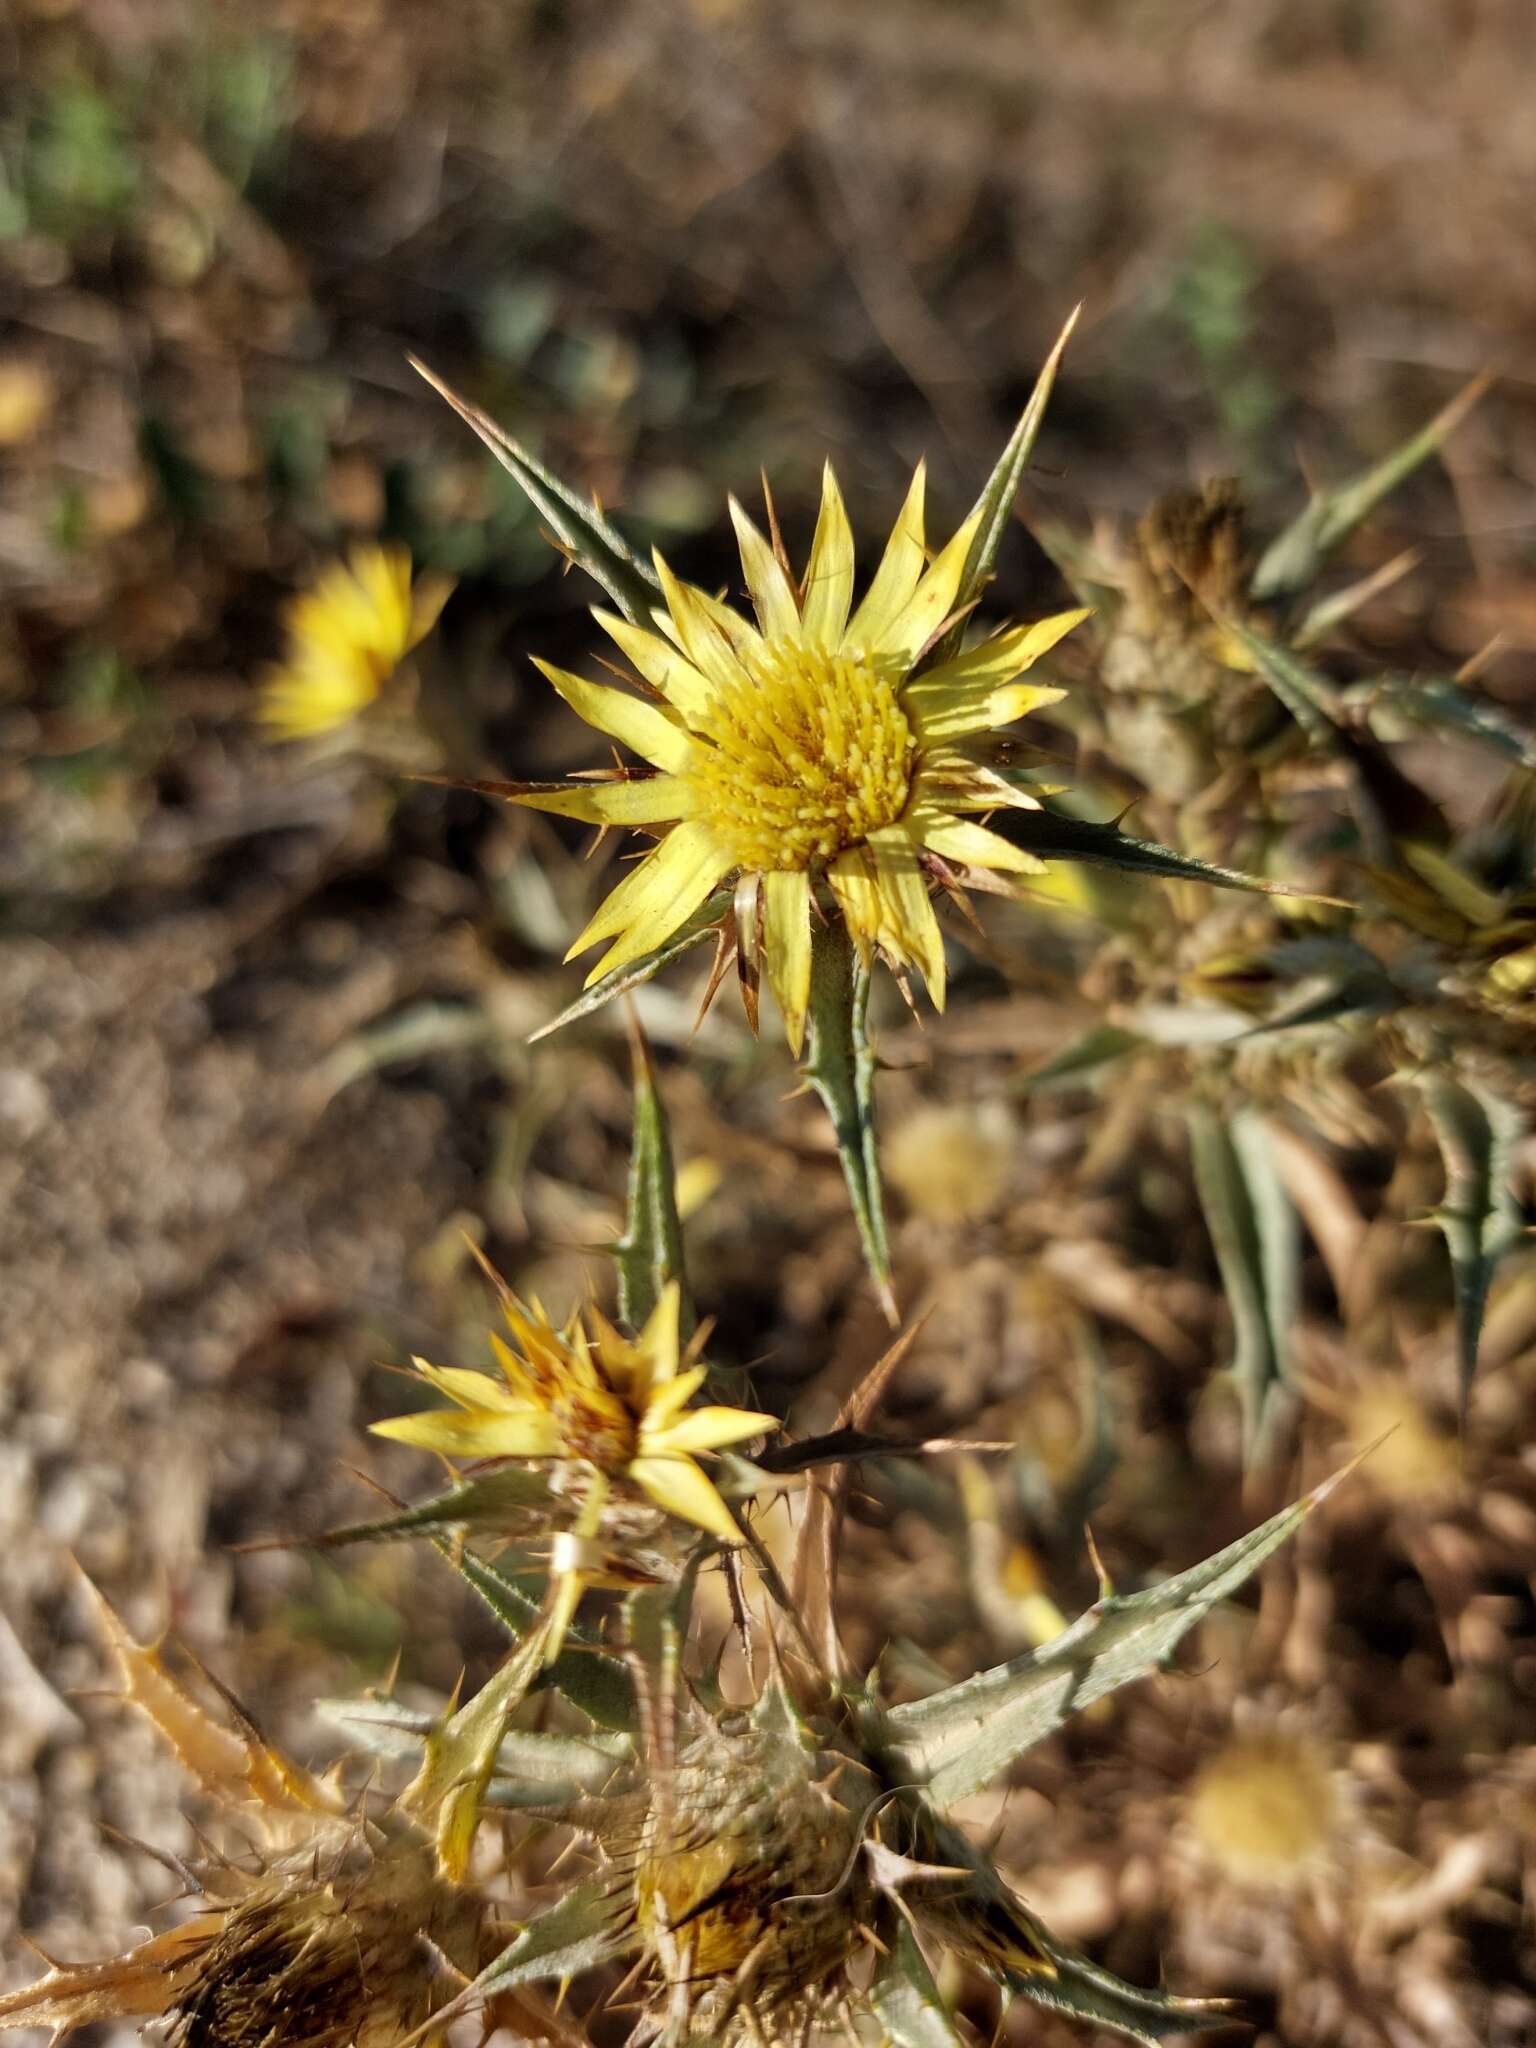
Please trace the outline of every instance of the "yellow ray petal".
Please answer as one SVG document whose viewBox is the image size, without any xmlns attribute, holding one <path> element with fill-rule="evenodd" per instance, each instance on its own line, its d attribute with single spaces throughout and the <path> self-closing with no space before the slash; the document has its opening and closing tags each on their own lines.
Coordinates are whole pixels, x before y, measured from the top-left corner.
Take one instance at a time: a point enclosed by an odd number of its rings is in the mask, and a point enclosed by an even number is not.
<svg viewBox="0 0 1536 2048">
<path fill-rule="evenodd" d="M 947 859 L 1004 872 L 1036 874 L 1046 872 L 1046 862 L 976 823 L 940 814 L 916 812 L 905 821 L 912 839 Z"/>
<path fill-rule="evenodd" d="M 949 687 L 942 695 L 932 695 L 911 685 L 911 701 L 903 704 L 921 741 L 925 744 L 961 738 L 977 732 L 999 730 L 1035 710 L 1064 698 L 1065 692 L 1055 687 L 1011 682 L 1001 686 L 977 685 Z"/>
<path fill-rule="evenodd" d="M 557 1455 L 560 1445 L 554 1422 L 548 1414 L 529 1412 L 513 1414 L 488 1409 L 470 1412 L 429 1411 L 384 1420 L 370 1425 L 371 1434 L 452 1456 L 479 1458 L 504 1457 L 535 1458 Z"/>
<path fill-rule="evenodd" d="M 433 628 L 444 606 L 456 587 L 455 579 L 440 572 L 426 572 L 418 580 L 412 592 L 409 624 L 404 651 L 408 652 L 415 648 Z"/>
<path fill-rule="evenodd" d="M 646 1405 L 641 1425 L 642 1440 L 648 1440 L 665 1429 L 703 1383 L 707 1375 L 705 1367 L 693 1367 L 666 1381 L 652 1393 Z"/>
<path fill-rule="evenodd" d="M 461 1408 L 479 1410 L 494 1409 L 501 1413 L 529 1406 L 527 1396 L 515 1393 L 485 1372 L 457 1367 L 437 1367 L 420 1358 L 413 1358 L 412 1363 L 421 1377 Z"/>
<path fill-rule="evenodd" d="M 824 468 L 821 506 L 805 574 L 803 617 L 806 638 L 828 649 L 838 648 L 848 622 L 854 579 L 854 542 L 845 506 L 830 462 Z"/>
<path fill-rule="evenodd" d="M 802 871 L 771 871 L 764 876 L 764 942 L 770 983 L 783 1016 L 790 1051 L 798 1058 L 803 1043 L 811 977 L 810 876 Z"/>
<path fill-rule="evenodd" d="M 1074 628 L 1093 614 L 1085 607 L 1056 614 L 1029 624 L 1006 628 L 907 685 L 907 694 L 918 692 L 935 695 L 952 685 L 985 682 L 996 685 L 1020 676 Z"/>
<path fill-rule="evenodd" d="M 720 1448 L 766 1432 L 777 1427 L 776 1419 L 768 1415 L 724 1406 L 705 1406 L 682 1413 L 658 1435 L 647 1434 L 642 1440 L 643 1453 L 692 1453 Z"/>
<path fill-rule="evenodd" d="M 589 985 L 607 973 L 661 945 L 689 917 L 732 866 L 731 856 L 700 823 L 689 821 L 676 826 L 609 896 L 566 955 L 571 958 L 599 939 L 620 933 L 614 945 L 587 977 Z"/>
<path fill-rule="evenodd" d="M 506 792 L 508 800 L 534 810 L 603 825 L 640 825 L 676 821 L 692 815 L 697 806 L 697 793 L 686 778 L 658 773 L 614 781 L 575 782 Z"/>
<path fill-rule="evenodd" d="M 831 866 L 827 875 L 854 939 L 867 954 L 870 945 L 878 945 L 897 963 L 918 965 L 937 1008 L 943 1009 L 945 974 L 942 940 L 916 847 L 900 825 L 872 835 L 866 845 L 846 850 Z"/>
<path fill-rule="evenodd" d="M 496 1331 L 489 1333 L 490 1346 L 509 1389 L 520 1400 L 531 1406 L 542 1405 L 539 1390 L 528 1369 Z"/>
<path fill-rule="evenodd" d="M 639 675 L 690 720 L 707 711 L 712 693 L 708 681 L 679 649 L 660 636 L 600 608 L 594 608 L 593 616 L 628 659 Z"/>
<path fill-rule="evenodd" d="M 706 597 L 704 593 L 676 578 L 658 551 L 653 557 L 669 613 L 683 653 L 713 689 L 738 690 L 747 676 L 742 660 L 762 659 L 766 650 L 760 635 L 738 614 Z"/>
<path fill-rule="evenodd" d="M 656 706 L 618 690 L 594 684 L 536 658 L 534 663 L 578 714 L 590 725 L 622 742 L 660 768 L 676 773 L 686 770 L 693 758 L 696 743 L 688 733 Z"/>
<path fill-rule="evenodd" d="M 656 1386 L 673 1379 L 678 1370 L 680 1351 L 681 1288 L 677 1281 L 671 1280 L 664 1285 L 652 1310 L 636 1341 L 636 1348 L 649 1366 L 649 1386 Z"/>
<path fill-rule="evenodd" d="M 642 1489 L 664 1511 L 701 1528 L 728 1544 L 740 1543 L 740 1533 L 725 1502 L 701 1468 L 685 1455 L 671 1453 L 636 1457 L 627 1468 L 627 1477 Z"/>
<path fill-rule="evenodd" d="M 942 1011 L 945 1002 L 946 972 L 942 936 L 933 908 L 927 878 L 905 833 L 898 827 L 870 836 L 869 849 L 874 857 L 877 889 L 885 911 L 886 933 L 881 942 L 897 957 L 914 961 L 922 973 L 935 1008 Z"/>
<path fill-rule="evenodd" d="M 827 879 L 844 917 L 850 935 L 866 960 L 881 937 L 883 909 L 876 887 L 873 858 L 863 845 L 848 848 L 827 869 Z"/>
<path fill-rule="evenodd" d="M 966 747 L 942 743 L 925 752 L 911 791 L 911 809 L 926 811 L 974 812 L 1008 808 L 1040 810 L 1040 795 L 1053 793 L 1049 786 L 1037 783 L 1033 789 L 1025 788 L 967 752 Z"/>
<path fill-rule="evenodd" d="M 745 578 L 764 637 L 770 641 L 783 639 L 798 642 L 802 636 L 800 609 L 788 579 L 770 544 L 733 496 L 727 502 L 737 538 Z"/>
<path fill-rule="evenodd" d="M 910 599 L 875 643 L 876 650 L 910 665 L 954 609 L 969 550 L 979 524 L 979 514 L 970 516 L 928 568 Z"/>
<path fill-rule="evenodd" d="M 925 560 L 924 518 L 925 466 L 919 463 L 873 580 L 844 633 L 844 647 L 865 650 L 883 644 L 883 636 L 911 598 L 921 576 Z"/>
</svg>

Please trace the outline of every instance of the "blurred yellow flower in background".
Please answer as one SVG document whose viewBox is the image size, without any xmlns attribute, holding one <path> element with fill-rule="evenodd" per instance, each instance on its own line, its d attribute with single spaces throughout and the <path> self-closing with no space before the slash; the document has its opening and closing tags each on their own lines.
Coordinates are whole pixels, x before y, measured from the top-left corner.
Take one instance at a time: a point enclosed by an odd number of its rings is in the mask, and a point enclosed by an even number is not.
<svg viewBox="0 0 1536 2048">
<path fill-rule="evenodd" d="M 257 716 L 280 739 L 314 738 L 347 723 L 377 699 L 403 660 L 431 630 L 454 586 L 452 578 L 426 573 L 413 585 L 411 555 L 403 545 L 370 543 L 354 546 L 346 562 L 332 561 L 309 588 L 286 606 L 287 655 L 263 682 Z"/>
<path fill-rule="evenodd" d="M 374 1434 L 453 1456 L 547 1460 L 579 1468 L 584 1490 L 576 1526 L 556 1540 L 555 1576 L 559 1583 L 547 1654 L 553 1660 L 586 1580 L 600 1570 L 594 1545 L 613 1483 L 634 1489 L 663 1511 L 732 1545 L 741 1539 L 735 1517 L 695 1457 L 777 1428 L 774 1416 L 727 1406 L 687 1406 L 706 1378 L 706 1368 L 684 1360 L 680 1344 L 680 1291 L 675 1281 L 666 1287 L 637 1339 L 627 1339 L 593 1306 L 558 1330 L 498 1280 L 504 1312 L 517 1349 L 492 1332 L 491 1342 L 503 1379 L 475 1370 L 412 1361 L 423 1379 L 454 1405 L 372 1424 Z"/>
<path fill-rule="evenodd" d="M 865 959 L 877 949 L 897 968 L 915 966 L 942 1007 L 946 966 L 929 884 L 968 869 L 1034 874 L 1043 863 L 965 814 L 1039 804 L 974 750 L 975 740 L 1062 694 L 1015 680 L 1084 616 L 1080 609 L 1005 631 L 925 671 L 920 664 L 953 621 L 978 521 L 968 520 L 930 564 L 924 542 L 924 471 L 919 467 L 871 585 L 855 610 L 853 535 L 830 467 L 803 584 L 794 584 L 776 532 L 771 543 L 733 499 L 730 506 L 758 625 L 655 563 L 665 601 L 655 633 L 599 610 L 594 614 L 640 675 L 646 696 L 594 684 L 542 662 L 540 668 L 583 719 L 641 755 L 653 770 L 508 790 L 520 803 L 597 823 L 670 829 L 602 905 L 570 950 L 572 956 L 602 940 L 612 941 L 588 978 L 593 981 L 659 947 L 727 876 L 736 875 L 738 941 L 754 960 L 760 947 L 796 1053 L 803 1039 L 810 986 L 813 892 L 822 876 Z"/>
</svg>

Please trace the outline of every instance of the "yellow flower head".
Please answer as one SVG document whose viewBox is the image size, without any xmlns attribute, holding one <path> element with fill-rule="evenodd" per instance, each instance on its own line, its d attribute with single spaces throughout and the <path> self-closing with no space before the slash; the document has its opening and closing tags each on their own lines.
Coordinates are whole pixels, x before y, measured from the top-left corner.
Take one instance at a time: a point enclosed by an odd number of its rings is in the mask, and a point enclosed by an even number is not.
<svg viewBox="0 0 1536 2048">
<path fill-rule="evenodd" d="M 723 1448 L 778 1426 L 769 1414 L 715 1405 L 687 1406 L 707 1375 L 704 1367 L 682 1359 L 679 1329 L 680 1291 L 669 1283 L 637 1339 L 626 1339 L 594 1306 L 559 1330 L 502 1284 L 499 1292 L 516 1348 L 491 1334 L 501 1380 L 479 1371 L 412 1361 L 423 1378 L 454 1406 L 374 1423 L 377 1434 L 452 1456 L 546 1460 L 576 1467 L 584 1479 L 584 1503 L 575 1527 L 556 1543 L 555 1562 L 561 1588 L 551 1632 L 550 1655 L 555 1655 L 583 1585 L 601 1570 L 594 1543 L 612 1482 L 629 1485 L 667 1513 L 732 1545 L 741 1539 L 732 1512 L 694 1455 Z"/>
<path fill-rule="evenodd" d="M 731 510 L 758 624 L 655 564 L 665 600 L 653 632 L 598 610 L 595 615 L 639 674 L 647 696 L 596 685 L 540 662 L 555 687 L 588 722 L 641 755 L 653 770 L 518 790 L 518 802 L 591 822 L 662 829 L 658 843 L 607 899 L 570 950 L 573 955 L 604 939 L 611 942 L 588 979 L 595 980 L 659 947 L 724 879 L 735 874 L 738 941 L 754 958 L 760 948 L 795 1052 L 802 1042 L 810 986 L 812 891 L 823 876 L 862 954 L 878 949 L 897 967 L 916 966 L 941 1006 L 946 968 L 929 885 L 967 869 L 1033 873 L 1042 864 L 968 815 L 1008 805 L 1038 807 L 976 752 L 979 738 L 1062 694 L 1016 679 L 1086 614 L 1078 610 L 1005 631 L 926 671 L 918 665 L 955 613 L 977 522 L 970 519 L 930 563 L 925 550 L 920 466 L 872 582 L 855 608 L 853 542 L 842 497 L 829 467 L 805 578 L 797 589 L 782 555 L 733 500 Z"/>
<path fill-rule="evenodd" d="M 1277 1728 L 1236 1735 L 1202 1767 L 1188 1794 L 1187 1815 L 1200 1848 L 1234 1883 L 1283 1888 L 1296 1884 L 1323 1859 L 1341 1814 L 1336 1776 L 1323 1746 L 1310 1736 Z"/>
<path fill-rule="evenodd" d="M 277 738 L 312 738 L 349 722 L 377 698 L 403 659 L 429 633 L 454 585 L 451 579 L 426 574 L 413 588 L 410 553 L 401 544 L 355 546 L 346 564 L 335 560 L 324 569 L 312 588 L 293 599 L 286 610 L 287 659 L 267 676 L 257 714 Z"/>
</svg>

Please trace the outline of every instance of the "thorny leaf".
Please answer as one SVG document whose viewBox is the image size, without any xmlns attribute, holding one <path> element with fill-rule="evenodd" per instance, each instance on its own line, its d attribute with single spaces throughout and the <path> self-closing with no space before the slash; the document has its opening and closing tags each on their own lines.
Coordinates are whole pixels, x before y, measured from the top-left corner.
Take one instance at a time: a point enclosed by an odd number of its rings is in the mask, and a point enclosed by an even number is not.
<svg viewBox="0 0 1536 2048">
<path fill-rule="evenodd" d="M 1442 1073 L 1424 1072 L 1416 1080 L 1440 1150 L 1446 1178 L 1445 1195 L 1433 1218 L 1442 1231 L 1450 1256 L 1456 1305 L 1457 1346 L 1463 1416 L 1469 1399 L 1490 1286 L 1499 1260 L 1523 1237 L 1524 1220 L 1510 1184 L 1513 1152 L 1527 1129 L 1527 1117 L 1519 1107 L 1486 1089 Z"/>
<path fill-rule="evenodd" d="M 968 516 L 979 520 L 958 589 L 955 610 L 965 611 L 976 602 L 990 579 L 997 554 L 1034 447 L 1064 351 L 1082 310 L 1080 304 L 1069 316 L 1047 358 L 1016 427 Z M 938 666 L 959 651 L 965 624 L 960 618 L 931 651 L 923 666 Z"/>
<path fill-rule="evenodd" d="M 1081 1956 L 1061 1947 L 1045 1928 L 1036 1929 L 1055 1966 L 1055 1975 L 1034 1972 L 1019 1978 L 1016 1989 L 1032 2002 L 1084 2019 L 1091 2019 L 1125 2037 L 1154 2047 L 1166 2037 L 1231 2025 L 1238 2014 L 1229 2001 L 1181 1998 L 1133 1987 Z"/>
<path fill-rule="evenodd" d="M 1433 731 L 1455 731 L 1491 749 L 1512 763 L 1536 763 L 1536 740 L 1500 706 L 1477 696 L 1455 678 L 1385 674 L 1364 679 L 1349 689 L 1349 702 L 1364 702 L 1376 735 L 1386 742 L 1400 737 L 1399 724 L 1404 720 Z"/>
<path fill-rule="evenodd" d="M 225 1726 L 204 1711 L 167 1672 L 158 1649 L 137 1644 L 109 1603 L 82 1573 L 99 1626 L 117 1660 L 124 1684 L 123 1696 L 148 1716 L 181 1763 L 211 1797 L 223 1803 L 252 1802 L 267 1814 L 335 1818 L 344 1810 L 339 1795 L 264 1740 L 244 1715 L 239 1733 Z"/>
<path fill-rule="evenodd" d="M 884 1311 L 893 1325 L 897 1320 L 874 1126 L 874 1057 L 868 1034 L 869 967 L 858 955 L 842 919 L 837 918 L 813 928 L 807 1052 L 801 1070 L 828 1110 L 866 1261 Z"/>
<path fill-rule="evenodd" d="M 1314 745 L 1327 749 L 1337 747 L 1342 741 L 1337 695 L 1328 681 L 1273 640 L 1233 620 L 1225 620 L 1222 625 L 1240 643 L 1267 684 Z"/>
<path fill-rule="evenodd" d="M 473 1984 L 438 2017 L 439 2024 L 493 1994 L 523 1984 L 567 1978 L 600 1966 L 634 1948 L 637 1939 L 624 1901 L 610 1880 L 592 1879 L 574 1887 L 552 1907 L 530 1920 Z"/>
<path fill-rule="evenodd" d="M 1188 1114 L 1195 1182 L 1233 1319 L 1234 1351 L 1231 1368 L 1242 1405 L 1245 1459 L 1251 1464 L 1262 1457 L 1277 1419 L 1279 1393 L 1289 1380 L 1289 1346 L 1299 1287 L 1300 1231 L 1296 1211 L 1279 1177 L 1262 1116 L 1245 1107 L 1226 1119 L 1208 1102 L 1191 1103 Z"/>
<path fill-rule="evenodd" d="M 1141 840 L 1124 833 L 1114 823 L 1094 823 L 1047 810 L 1009 810 L 992 820 L 991 829 L 1044 860 L 1084 862 L 1167 879 L 1197 881 L 1221 887 L 1271 895 L 1305 897 L 1308 892 L 1195 858 L 1154 842 Z M 1309 900 L 1329 902 L 1333 899 L 1312 896 Z"/>
<path fill-rule="evenodd" d="M 565 1647 L 536 1683 L 551 1686 L 597 1725 L 626 1734 L 635 1732 L 635 1703 L 631 1683 L 620 1661 L 592 1643 L 574 1623 L 566 1629 Z M 442 1535 L 431 1537 L 436 1546 L 509 1631 L 519 1642 L 537 1624 L 540 1611 L 536 1602 L 498 1568 Z"/>
<path fill-rule="evenodd" d="M 1289 597 L 1310 585 L 1327 559 L 1386 496 L 1428 457 L 1435 453 L 1483 395 L 1492 380 L 1486 371 L 1467 384 L 1436 416 L 1389 455 L 1336 488 L 1316 494 L 1309 505 L 1269 544 L 1251 578 L 1250 595 L 1259 602 Z"/>
<path fill-rule="evenodd" d="M 1238 1589 L 1295 1530 L 1342 1476 L 1341 1472 L 1225 1549 L 1188 1570 L 1136 1594 L 1102 1598 L 1054 1641 L 928 1697 L 889 1711 L 881 1730 L 890 1769 L 902 1777 L 925 1780 L 929 1796 L 945 1805 L 981 1789 L 1014 1760 L 1095 1701 L 1162 1666 L 1184 1636 L 1212 1607 Z"/>
<path fill-rule="evenodd" d="M 526 1696 L 542 1664 L 547 1631 L 547 1625 L 532 1628 L 470 1702 L 445 1719 L 431 1724 L 424 1735 L 421 1770 L 400 1797 L 399 1806 L 433 1834 L 440 1873 L 452 1883 L 461 1883 L 466 1874 L 484 1799 L 511 1717 Z"/>
<path fill-rule="evenodd" d="M 732 908 L 733 888 L 727 887 L 716 891 L 669 939 L 649 953 L 597 981 L 562 1010 L 558 1016 L 528 1037 L 531 1044 L 567 1025 L 594 1013 L 609 1001 L 646 983 L 659 971 L 693 947 L 713 935 Z"/>
<path fill-rule="evenodd" d="M 684 1271 L 681 1227 L 676 1198 L 676 1177 L 668 1122 L 648 1045 L 636 1019 L 631 1015 L 631 1039 L 634 1073 L 634 1114 L 624 1234 L 610 1247 L 618 1268 L 618 1303 L 621 1320 L 634 1332 L 643 1328 L 668 1284 L 675 1280 L 681 1289 L 680 1330 L 685 1339 L 694 1327 L 695 1315 Z"/>
<path fill-rule="evenodd" d="M 0 1996 L 0 2030 L 52 2028 L 63 2034 L 92 2023 L 127 2018 L 150 2018 L 163 2013 L 172 1995 L 177 1964 L 196 1953 L 223 1925 L 223 1913 L 203 1913 L 150 1939 L 125 1955 L 90 1965 L 56 1965 L 35 1982 Z"/>
<path fill-rule="evenodd" d="M 488 1806 L 555 1808 L 601 1793 L 632 1752 L 629 1739 L 610 1733 L 581 1737 L 542 1730 L 512 1729 L 503 1734 L 485 1796 Z M 385 1759 L 417 1760 L 439 1717 L 390 1698 L 354 1698 L 337 1696 L 316 1701 L 315 1709 L 323 1718 L 344 1730 L 357 1750 Z"/>
<path fill-rule="evenodd" d="M 386 1541 L 454 1529 L 493 1528 L 527 1518 L 528 1512 L 549 1506 L 550 1493 L 547 1475 L 535 1470 L 506 1466 L 462 1479 L 427 1501 L 380 1519 L 343 1526 L 308 1539 L 295 1539 L 295 1547 L 330 1548 L 371 1541 Z"/>
<path fill-rule="evenodd" d="M 597 581 L 631 622 L 647 625 L 652 607 L 661 601 L 660 585 L 594 503 L 577 495 L 500 428 L 486 413 L 460 396 L 414 356 L 407 357 L 413 367 L 466 422 L 517 482 L 575 560 Z"/>
<path fill-rule="evenodd" d="M 961 2048 L 963 2039 L 948 2012 L 911 1929 L 905 1920 L 899 1920 L 887 1954 L 880 1959 L 869 1988 L 869 2000 L 892 2048 Z"/>
</svg>

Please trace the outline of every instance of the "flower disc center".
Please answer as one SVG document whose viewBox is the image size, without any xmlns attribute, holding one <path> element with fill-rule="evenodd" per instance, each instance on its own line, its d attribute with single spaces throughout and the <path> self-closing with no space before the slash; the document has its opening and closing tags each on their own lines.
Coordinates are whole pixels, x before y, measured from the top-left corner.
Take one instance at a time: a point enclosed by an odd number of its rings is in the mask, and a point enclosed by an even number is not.
<svg viewBox="0 0 1536 2048">
<path fill-rule="evenodd" d="M 699 721 L 698 766 L 691 771 L 701 814 L 743 871 L 810 870 L 900 818 L 909 796 L 917 741 L 896 693 L 900 679 L 866 656 L 779 643 L 752 677 L 734 689 L 717 689 L 706 721 Z"/>
</svg>

